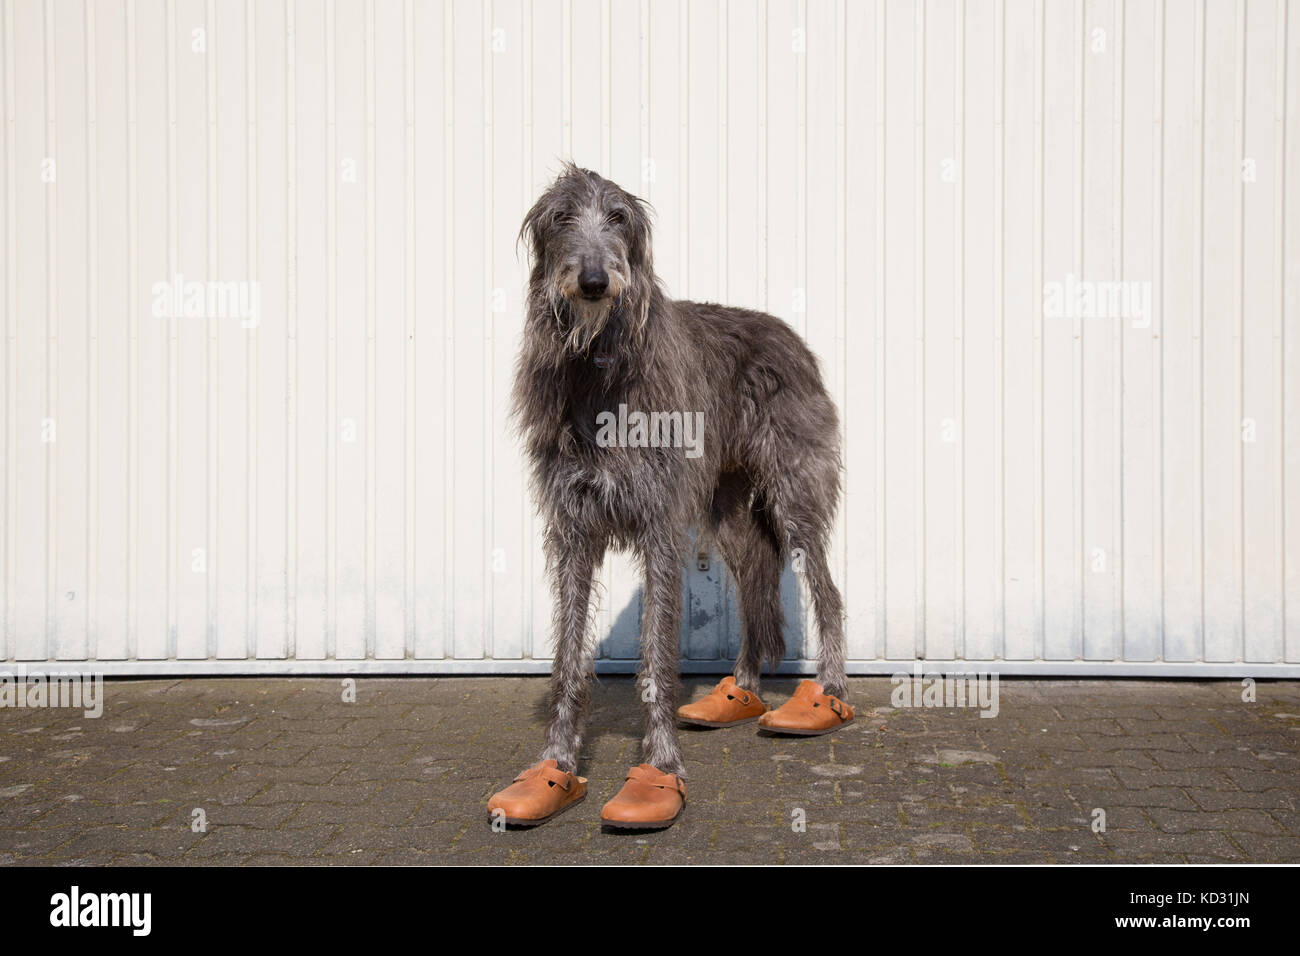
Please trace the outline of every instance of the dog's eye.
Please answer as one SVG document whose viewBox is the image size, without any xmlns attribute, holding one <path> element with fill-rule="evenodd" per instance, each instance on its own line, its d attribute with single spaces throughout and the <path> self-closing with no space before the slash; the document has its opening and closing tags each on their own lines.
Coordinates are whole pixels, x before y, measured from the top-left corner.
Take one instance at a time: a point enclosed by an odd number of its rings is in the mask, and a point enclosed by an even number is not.
<svg viewBox="0 0 1300 956">
<path fill-rule="evenodd" d="M 612 225 L 623 225 L 626 220 L 625 214 L 620 210 L 615 210 L 607 216 L 607 222 Z"/>
</svg>

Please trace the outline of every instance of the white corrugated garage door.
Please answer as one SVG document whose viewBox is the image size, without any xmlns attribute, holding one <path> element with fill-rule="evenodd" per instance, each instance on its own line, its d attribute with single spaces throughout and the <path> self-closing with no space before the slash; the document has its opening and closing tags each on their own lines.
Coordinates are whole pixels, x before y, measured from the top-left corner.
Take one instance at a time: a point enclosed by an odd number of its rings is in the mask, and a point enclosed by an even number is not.
<svg viewBox="0 0 1300 956">
<path fill-rule="evenodd" d="M 562 2 L 9 0 L 3 4 L 4 164 L 3 660 L 81 662 L 105 673 L 545 670 L 549 605 L 533 513 L 504 410 L 522 310 L 515 236 L 523 212 L 565 156 L 602 171 L 655 203 L 657 266 L 674 294 L 766 308 L 795 325 L 819 354 L 844 419 L 847 492 L 834 547 L 855 671 L 904 670 L 913 659 L 990 662 L 1003 672 L 1300 675 L 1300 16 L 1285 2 L 1034 2 Z M 717 558 L 687 571 L 682 654 L 699 671 L 736 652 L 739 621 Z M 639 595 L 629 561 L 616 557 L 602 570 L 601 653 L 613 670 L 635 658 Z M 793 670 L 814 654 L 792 573 L 785 580 Z"/>
</svg>

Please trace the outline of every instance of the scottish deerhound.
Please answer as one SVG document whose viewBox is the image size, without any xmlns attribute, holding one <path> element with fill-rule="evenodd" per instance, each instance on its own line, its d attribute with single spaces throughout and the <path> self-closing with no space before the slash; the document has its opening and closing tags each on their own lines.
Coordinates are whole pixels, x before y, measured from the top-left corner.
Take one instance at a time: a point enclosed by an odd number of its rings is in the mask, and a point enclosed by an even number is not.
<svg viewBox="0 0 1300 956">
<path fill-rule="evenodd" d="M 683 567 L 692 526 L 708 530 L 739 586 L 744 638 L 734 674 L 739 685 L 756 691 L 764 661 L 775 663 L 785 653 L 779 583 L 783 562 L 800 548 L 820 639 L 819 681 L 830 695 L 845 697 L 842 603 L 827 566 L 827 541 L 839 494 L 840 461 L 837 416 L 809 348 L 786 323 L 766 313 L 667 298 L 653 269 L 649 205 L 595 173 L 569 164 L 526 215 L 520 234 L 532 253 L 523 342 L 514 385 L 514 411 L 530 459 L 532 487 L 546 526 L 544 544 L 554 595 L 552 700 L 545 759 L 554 758 L 562 770 L 575 772 L 589 696 L 590 657 L 589 614 L 594 574 L 609 547 L 633 550 L 644 569 L 640 691 L 646 706 L 642 759 L 665 773 L 684 773 L 674 716 L 679 689 L 679 632 Z M 611 415 L 660 414 L 661 432 L 673 414 L 703 417 L 703 439 L 692 455 L 676 441 L 609 441 Z"/>
</svg>

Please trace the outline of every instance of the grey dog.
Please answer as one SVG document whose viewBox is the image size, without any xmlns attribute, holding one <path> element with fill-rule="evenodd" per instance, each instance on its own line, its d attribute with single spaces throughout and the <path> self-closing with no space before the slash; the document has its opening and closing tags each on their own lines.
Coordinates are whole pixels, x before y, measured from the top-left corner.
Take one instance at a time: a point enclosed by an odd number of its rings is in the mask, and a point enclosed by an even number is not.
<svg viewBox="0 0 1300 956">
<path fill-rule="evenodd" d="M 693 526 L 711 535 L 738 585 L 744 637 L 734 674 L 739 685 L 756 691 L 764 662 L 777 663 L 785 652 L 779 580 L 785 560 L 800 555 L 820 639 L 818 680 L 829 694 L 845 698 L 842 600 L 827 567 L 828 538 L 841 487 L 838 418 L 810 349 L 788 325 L 772 315 L 739 308 L 669 299 L 653 269 L 649 205 L 593 172 L 569 164 L 527 214 L 519 234 L 531 254 L 523 343 L 514 382 L 513 408 L 531 467 L 532 490 L 545 523 L 544 545 L 554 598 L 552 698 L 547 742 L 542 756 L 575 773 L 581 745 L 591 671 L 590 613 L 594 575 L 609 547 L 633 551 L 644 570 L 640 693 L 646 705 L 642 760 L 664 772 L 685 774 L 676 729 L 682 577 Z M 655 415 L 663 433 L 680 418 L 703 416 L 703 440 L 691 456 L 674 442 L 601 441 L 600 425 L 621 408 Z"/>
</svg>

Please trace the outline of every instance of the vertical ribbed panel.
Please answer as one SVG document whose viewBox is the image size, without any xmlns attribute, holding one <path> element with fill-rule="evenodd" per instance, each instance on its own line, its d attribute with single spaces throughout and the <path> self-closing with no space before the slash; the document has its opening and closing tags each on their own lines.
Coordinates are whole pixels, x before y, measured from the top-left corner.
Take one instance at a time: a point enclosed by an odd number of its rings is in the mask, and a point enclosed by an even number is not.
<svg viewBox="0 0 1300 956">
<path fill-rule="evenodd" d="M 6 0 L 3 5 L 3 284 L 1 657 L 10 661 L 191 662 L 196 672 L 222 661 L 373 661 L 378 669 L 527 669 L 551 655 L 544 556 L 508 411 L 526 271 L 514 245 L 521 215 L 566 158 L 604 172 L 657 207 L 656 265 L 673 295 L 767 309 L 792 324 L 817 353 L 843 418 L 845 478 L 832 564 L 847 599 L 849 656 L 859 670 L 920 657 L 1105 672 L 1121 664 L 1300 664 L 1300 63 L 1300 19 L 1286 1 L 812 0 L 283 0 Z M 733 587 L 717 558 L 684 571 L 683 656 L 699 662 L 734 656 L 741 632 Z M 601 569 L 600 656 L 635 658 L 641 598 L 633 558 L 617 554 Z M 157 307 L 173 283 L 231 284 L 256 295 L 260 314 L 186 315 Z M 1052 311 L 1050 288 L 1124 281 L 1150 300 L 1145 313 Z M 783 578 L 791 659 L 817 654 L 794 572 Z"/>
</svg>

